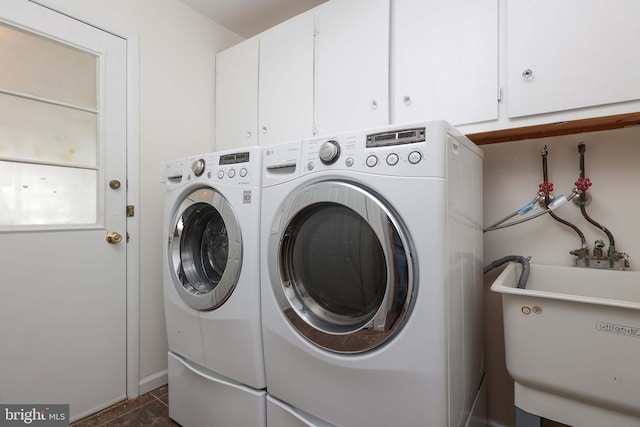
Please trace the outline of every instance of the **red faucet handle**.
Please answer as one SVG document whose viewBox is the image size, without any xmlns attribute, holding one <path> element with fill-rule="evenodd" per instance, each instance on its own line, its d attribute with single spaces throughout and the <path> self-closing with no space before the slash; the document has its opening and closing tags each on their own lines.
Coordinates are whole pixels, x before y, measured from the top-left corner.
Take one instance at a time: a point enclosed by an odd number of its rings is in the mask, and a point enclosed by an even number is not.
<svg viewBox="0 0 640 427">
<path fill-rule="evenodd" d="M 589 187 L 593 186 L 592 185 L 592 181 L 591 183 L 590 179 L 585 177 L 586 178 L 579 178 L 575 183 L 576 188 L 581 191 L 587 191 Z"/>
<path fill-rule="evenodd" d="M 553 183 L 548 181 L 544 181 L 543 183 L 539 184 L 539 192 L 544 193 L 542 194 L 549 195 L 553 190 Z"/>
</svg>

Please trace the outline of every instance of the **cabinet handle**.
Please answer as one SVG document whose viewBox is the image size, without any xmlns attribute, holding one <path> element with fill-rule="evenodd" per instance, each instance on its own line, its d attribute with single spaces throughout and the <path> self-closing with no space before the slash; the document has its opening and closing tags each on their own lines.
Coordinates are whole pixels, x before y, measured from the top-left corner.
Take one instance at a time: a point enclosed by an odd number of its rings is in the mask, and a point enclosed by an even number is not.
<svg viewBox="0 0 640 427">
<path fill-rule="evenodd" d="M 371 104 L 371 109 L 376 110 L 378 108 L 378 104 L 376 100 L 371 100 L 370 106 Z"/>
<path fill-rule="evenodd" d="M 410 96 L 406 95 L 403 97 L 403 101 L 405 105 L 410 105 L 412 101 L 411 100 Z"/>
<path fill-rule="evenodd" d="M 252 135 L 253 134 L 249 131 L 247 131 L 245 135 L 246 135 L 247 138 L 250 138 Z"/>
<path fill-rule="evenodd" d="M 522 73 L 523 78 L 529 80 L 533 78 L 533 71 L 530 69 L 525 69 Z"/>
<path fill-rule="evenodd" d="M 262 127 L 262 132 L 265 133 L 267 132 L 267 127 L 265 126 Z"/>
</svg>

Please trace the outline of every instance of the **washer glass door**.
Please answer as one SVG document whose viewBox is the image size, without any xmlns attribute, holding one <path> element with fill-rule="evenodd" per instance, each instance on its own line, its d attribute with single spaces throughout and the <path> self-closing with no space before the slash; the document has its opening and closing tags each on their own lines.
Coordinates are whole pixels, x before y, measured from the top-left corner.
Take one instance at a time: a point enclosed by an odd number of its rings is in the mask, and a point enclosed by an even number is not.
<svg viewBox="0 0 640 427">
<path fill-rule="evenodd" d="M 378 198 L 358 186 L 343 182 L 321 182 L 307 187 L 287 199 L 280 211 L 286 215 L 279 216 L 282 232 L 272 237 L 270 252 L 279 258 L 269 264 L 278 266 L 277 278 L 271 281 L 282 310 L 293 326 L 310 341 L 332 351 L 352 353 L 373 349 L 389 339 L 401 324 L 411 302 L 413 273 L 407 236 L 397 219 Z"/>
<path fill-rule="evenodd" d="M 227 300 L 235 288 L 240 272 L 242 261 L 242 242 L 239 224 L 230 203 L 219 193 L 211 188 L 202 188 L 192 192 L 186 197 L 177 210 L 177 214 L 168 243 L 169 247 L 170 269 L 175 289 L 184 301 L 192 308 L 203 311 L 216 309 Z"/>
</svg>

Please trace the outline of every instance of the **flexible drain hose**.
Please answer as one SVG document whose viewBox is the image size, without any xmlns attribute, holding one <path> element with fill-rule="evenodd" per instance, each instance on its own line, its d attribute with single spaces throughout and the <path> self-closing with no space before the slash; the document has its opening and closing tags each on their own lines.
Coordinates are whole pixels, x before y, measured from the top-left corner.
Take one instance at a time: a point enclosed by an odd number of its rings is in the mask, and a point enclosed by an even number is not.
<svg viewBox="0 0 640 427">
<path fill-rule="evenodd" d="M 530 270 L 529 259 L 525 257 L 516 255 L 512 255 L 510 256 L 506 256 L 491 263 L 484 268 L 483 273 L 487 274 L 486 273 L 508 262 L 519 262 L 522 266 L 522 271 L 518 282 L 517 287 L 521 289 L 525 289 L 528 279 Z"/>
</svg>

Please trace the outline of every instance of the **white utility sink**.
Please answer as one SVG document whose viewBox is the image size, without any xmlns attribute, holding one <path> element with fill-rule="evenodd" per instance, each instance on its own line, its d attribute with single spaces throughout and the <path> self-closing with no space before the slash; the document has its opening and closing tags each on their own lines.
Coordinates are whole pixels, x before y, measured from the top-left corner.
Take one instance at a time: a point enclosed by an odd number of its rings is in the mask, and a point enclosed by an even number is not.
<svg viewBox="0 0 640 427">
<path fill-rule="evenodd" d="M 518 263 L 510 263 L 491 286 L 491 290 L 502 294 L 507 369 L 515 382 L 515 404 L 524 411 L 576 427 L 640 427 L 640 272 L 598 270 L 572 267 L 562 267 L 531 264 L 529 279 L 524 290 L 516 287 L 523 267 Z"/>
</svg>

